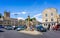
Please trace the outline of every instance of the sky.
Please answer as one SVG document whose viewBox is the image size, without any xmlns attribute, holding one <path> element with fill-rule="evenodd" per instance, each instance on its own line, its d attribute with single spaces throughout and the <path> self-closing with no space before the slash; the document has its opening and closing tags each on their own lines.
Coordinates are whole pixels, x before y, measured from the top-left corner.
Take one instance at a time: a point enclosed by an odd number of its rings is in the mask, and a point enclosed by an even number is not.
<svg viewBox="0 0 60 38">
<path fill-rule="evenodd" d="M 0 0 L 0 14 L 1 12 L 3 16 L 4 15 L 4 11 L 6 11 L 10 12 L 10 17 L 13 18 L 26 19 L 29 14 L 31 18 L 35 17 L 38 21 L 42 21 L 42 13 L 45 9 L 50 8 L 56 8 L 59 15 L 60 13 L 60 0 Z M 18 15 L 15 15 L 16 14 Z"/>
</svg>

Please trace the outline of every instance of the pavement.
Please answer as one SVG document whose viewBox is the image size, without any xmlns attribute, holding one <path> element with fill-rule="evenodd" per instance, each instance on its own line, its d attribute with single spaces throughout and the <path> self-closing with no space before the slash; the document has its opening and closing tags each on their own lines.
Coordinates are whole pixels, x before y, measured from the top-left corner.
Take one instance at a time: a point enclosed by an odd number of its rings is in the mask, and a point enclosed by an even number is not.
<svg viewBox="0 0 60 38">
<path fill-rule="evenodd" d="M 15 30 L 3 30 L 6 32 L 0 32 L 0 38 L 60 38 L 60 31 L 52 31 L 42 32 L 42 35 L 39 34 L 35 35 L 28 34 L 19 32 Z M 41 33 L 41 32 L 40 31 L 40 33 Z"/>
<path fill-rule="evenodd" d="M 23 30 L 18 32 L 23 33 L 33 35 L 42 35 L 42 32 L 40 32 L 33 30 L 35 31 L 29 31 Z"/>
</svg>

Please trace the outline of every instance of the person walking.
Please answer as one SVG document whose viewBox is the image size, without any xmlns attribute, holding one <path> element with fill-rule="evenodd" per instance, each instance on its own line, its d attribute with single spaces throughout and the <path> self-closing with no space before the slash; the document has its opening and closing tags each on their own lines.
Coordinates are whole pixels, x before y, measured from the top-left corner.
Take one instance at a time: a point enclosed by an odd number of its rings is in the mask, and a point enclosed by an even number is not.
<svg viewBox="0 0 60 38">
<path fill-rule="evenodd" d="M 50 27 L 50 31 L 52 31 L 52 24 Z"/>
<path fill-rule="evenodd" d="M 48 26 L 48 30 L 50 30 L 50 23 Z"/>
</svg>

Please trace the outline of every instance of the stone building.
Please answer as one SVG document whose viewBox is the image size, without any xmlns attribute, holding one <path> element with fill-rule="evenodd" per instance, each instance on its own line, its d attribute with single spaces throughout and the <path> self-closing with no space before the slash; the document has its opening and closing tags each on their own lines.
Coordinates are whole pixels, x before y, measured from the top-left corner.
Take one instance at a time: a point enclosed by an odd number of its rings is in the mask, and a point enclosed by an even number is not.
<svg viewBox="0 0 60 38">
<path fill-rule="evenodd" d="M 0 25 L 2 25 L 3 21 L 3 17 L 1 13 L 0 14 Z"/>
<path fill-rule="evenodd" d="M 20 25 L 25 25 L 25 23 L 26 25 L 25 20 L 20 19 L 19 21 L 17 18 L 10 18 L 10 12 L 6 12 L 5 10 L 4 14 L 5 15 L 1 17 L 0 20 L 0 25 L 6 26 L 7 25 L 17 26 Z"/>
<path fill-rule="evenodd" d="M 57 17 L 57 22 L 60 23 L 60 14 L 58 18 Z"/>
<path fill-rule="evenodd" d="M 57 12 L 57 9 L 53 8 L 48 8 L 44 10 L 42 14 L 42 22 L 44 27 L 47 28 L 49 24 L 50 25 L 55 25 L 56 22 L 57 24 L 57 19 L 59 16 Z"/>
<path fill-rule="evenodd" d="M 10 12 L 4 11 L 4 17 L 6 18 L 10 18 Z"/>
<path fill-rule="evenodd" d="M 18 19 L 14 18 L 10 18 L 10 24 L 13 26 L 18 26 Z"/>
</svg>

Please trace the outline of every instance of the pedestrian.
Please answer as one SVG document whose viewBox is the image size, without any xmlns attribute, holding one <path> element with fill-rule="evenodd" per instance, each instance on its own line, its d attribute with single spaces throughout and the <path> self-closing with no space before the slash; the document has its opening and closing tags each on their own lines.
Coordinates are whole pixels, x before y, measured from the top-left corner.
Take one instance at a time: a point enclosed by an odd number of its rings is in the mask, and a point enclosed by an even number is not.
<svg viewBox="0 0 60 38">
<path fill-rule="evenodd" d="M 52 28 L 53 31 L 55 26 L 55 25 L 53 25 Z"/>
<path fill-rule="evenodd" d="M 50 27 L 50 31 L 52 31 L 52 24 Z"/>
<path fill-rule="evenodd" d="M 48 30 L 50 30 L 50 23 L 48 26 Z"/>
<path fill-rule="evenodd" d="M 13 31 L 15 27 L 16 26 L 13 26 Z"/>
</svg>

